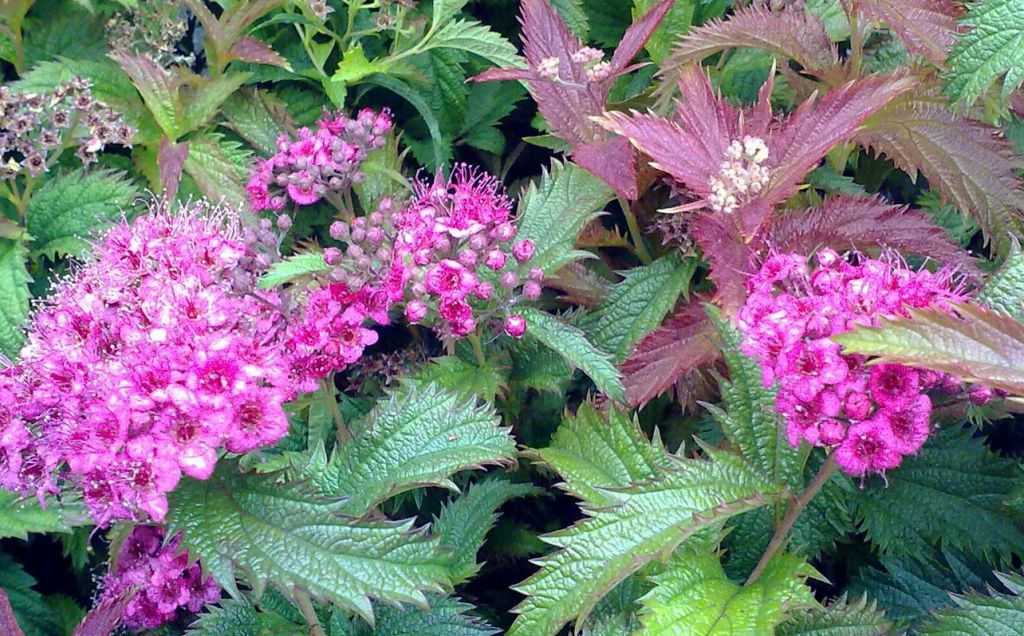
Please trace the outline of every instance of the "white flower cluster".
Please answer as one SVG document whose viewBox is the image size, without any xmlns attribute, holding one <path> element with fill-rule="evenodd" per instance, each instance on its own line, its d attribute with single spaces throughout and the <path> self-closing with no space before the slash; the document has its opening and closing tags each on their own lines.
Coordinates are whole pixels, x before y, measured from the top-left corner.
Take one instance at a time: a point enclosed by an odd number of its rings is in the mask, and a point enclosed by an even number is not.
<svg viewBox="0 0 1024 636">
<path fill-rule="evenodd" d="M 749 196 L 758 194 L 767 185 L 770 178 L 770 172 L 768 168 L 761 165 L 768 159 L 769 153 L 768 147 L 761 138 L 746 136 L 741 140 L 733 140 L 726 151 L 726 161 L 722 162 L 719 174 L 711 178 L 709 183 L 712 192 L 708 199 L 714 211 L 728 214 L 734 212 L 741 202 Z"/>
<path fill-rule="evenodd" d="M 542 77 L 551 81 L 555 81 L 559 78 L 560 59 L 557 57 L 548 57 L 541 60 L 536 69 L 537 73 Z"/>
</svg>

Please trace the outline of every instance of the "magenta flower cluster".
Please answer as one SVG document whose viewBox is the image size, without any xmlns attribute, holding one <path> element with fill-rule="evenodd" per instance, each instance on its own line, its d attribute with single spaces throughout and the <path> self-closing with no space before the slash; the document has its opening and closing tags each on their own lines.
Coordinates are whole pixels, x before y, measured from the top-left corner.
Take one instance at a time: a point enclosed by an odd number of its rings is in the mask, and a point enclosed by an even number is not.
<svg viewBox="0 0 1024 636">
<path fill-rule="evenodd" d="M 266 292 L 237 293 L 236 286 L 251 288 L 257 272 L 235 219 L 194 206 L 184 211 L 154 210 L 132 222 L 116 225 L 95 246 L 94 259 L 76 271 L 36 311 L 19 366 L 5 372 L 18 378 L 0 394 L 0 405 L 9 409 L 3 424 L 12 444 L 4 445 L 3 482 L 44 493 L 69 485 L 80 488 L 90 512 L 101 526 L 113 519 L 165 518 L 167 496 L 183 474 L 203 480 L 211 475 L 221 448 L 237 454 L 274 443 L 287 433 L 289 423 L 281 405 L 295 394 L 285 339 L 280 336 L 282 315 L 275 309 L 276 295 Z"/>
<path fill-rule="evenodd" d="M 805 441 L 814 446 L 832 447 L 838 465 L 848 474 L 859 476 L 889 470 L 899 465 L 903 456 L 916 452 L 930 435 L 932 402 L 927 393 L 930 389 L 960 390 L 960 384 L 951 377 L 896 364 L 868 365 L 865 356 L 845 355 L 830 337 L 861 325 L 876 325 L 882 316 L 906 316 L 909 308 L 935 307 L 944 309 L 964 298 L 955 281 L 953 270 L 912 270 L 893 256 L 875 260 L 855 253 L 844 257 L 827 248 L 817 254 L 817 267 L 811 269 L 805 256 L 797 254 L 778 254 L 767 257 L 758 273 L 748 281 L 749 296 L 738 316 L 738 326 L 744 337 L 742 350 L 760 361 L 765 386 L 778 382 L 777 407 L 784 417 L 788 439 L 794 447 Z"/>
<path fill-rule="evenodd" d="M 205 605 L 220 600 L 220 588 L 211 577 L 204 577 L 199 562 L 190 562 L 187 552 L 182 551 L 180 534 L 165 543 L 165 530 L 159 526 L 141 525 L 133 528 L 121 545 L 115 563 L 103 581 L 101 601 L 114 598 L 124 594 L 133 594 L 122 619 L 123 626 L 133 630 L 152 629 L 174 620 L 182 609 L 197 614 Z"/>
<path fill-rule="evenodd" d="M 259 160 L 247 186 L 253 210 L 281 210 L 288 201 L 301 206 L 312 205 L 330 193 L 348 190 L 353 183 L 359 182 L 365 177 L 359 170 L 369 151 L 381 147 L 392 126 L 392 120 L 387 110 L 378 113 L 364 108 L 354 119 L 341 112 L 325 113 L 318 122 L 315 131 L 305 128 L 299 129 L 297 141 L 283 134 L 277 142 L 279 152 L 267 160 Z"/>
</svg>

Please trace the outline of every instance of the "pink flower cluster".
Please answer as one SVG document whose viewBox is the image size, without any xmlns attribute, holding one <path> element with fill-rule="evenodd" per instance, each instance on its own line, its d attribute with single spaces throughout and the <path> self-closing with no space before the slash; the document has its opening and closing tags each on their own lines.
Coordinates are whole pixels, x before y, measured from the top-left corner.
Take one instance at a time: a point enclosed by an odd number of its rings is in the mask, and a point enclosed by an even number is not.
<svg viewBox="0 0 1024 636">
<path fill-rule="evenodd" d="M 934 388 L 959 391 L 960 383 L 948 376 L 895 364 L 868 365 L 865 356 L 845 355 L 830 337 L 861 325 L 877 325 L 880 317 L 907 315 L 907 308 L 944 307 L 964 299 L 949 269 L 912 271 L 895 258 L 872 259 L 853 253 L 848 260 L 827 248 L 817 254 L 817 267 L 812 270 L 803 254 L 776 254 L 766 259 L 758 273 L 747 282 L 749 296 L 737 319 L 744 338 L 742 350 L 760 361 L 766 387 L 778 381 L 777 407 L 785 419 L 788 439 L 796 447 L 802 440 L 816 446 L 834 447 L 837 464 L 848 474 L 860 476 L 895 468 L 904 455 L 915 453 L 930 435 L 931 400 L 926 392 Z"/>
<path fill-rule="evenodd" d="M 204 577 L 199 562 L 189 562 L 188 554 L 180 549 L 181 537 L 177 535 L 165 544 L 165 530 L 157 526 L 142 525 L 135 527 L 122 543 L 114 565 L 103 581 L 101 601 L 134 591 L 134 596 L 128 605 L 122 620 L 124 627 L 135 630 L 154 629 L 174 620 L 182 609 L 196 614 L 207 604 L 215 602 L 221 597 L 220 589 L 212 577 Z"/>
<path fill-rule="evenodd" d="M 534 256 L 534 243 L 529 240 L 516 240 L 517 230 L 511 219 L 512 203 L 504 194 L 495 178 L 464 164 L 455 165 L 449 180 L 438 174 L 432 182 L 418 181 L 415 185 L 416 198 L 398 216 L 395 249 L 410 256 L 410 301 L 405 308 L 406 318 L 413 323 L 425 321 L 434 308 L 439 319 L 434 326 L 444 335 L 463 337 L 476 329 L 478 323 L 504 311 L 504 330 L 510 336 L 518 338 L 525 332 L 526 322 L 517 314 L 508 314 L 508 310 L 517 298 L 535 299 L 540 296 L 544 273 L 538 268 L 530 269 L 524 281 L 520 273 Z M 482 311 L 475 311 L 472 303 L 476 303 Z"/>
<path fill-rule="evenodd" d="M 281 210 L 288 200 L 300 206 L 312 205 L 331 192 L 345 191 L 365 177 L 359 170 L 369 151 L 381 147 L 392 126 L 392 120 L 387 110 L 377 113 L 365 108 L 353 119 L 341 112 L 327 113 L 319 120 L 315 131 L 305 128 L 299 129 L 297 141 L 282 135 L 277 142 L 279 152 L 269 159 L 259 161 L 247 187 L 253 209 L 257 211 L 269 209 L 276 211 Z"/>
<path fill-rule="evenodd" d="M 95 245 L 94 259 L 73 273 L 37 310 L 19 366 L 6 373 L 18 375 L 17 383 L 0 388 L 0 406 L 8 406 L 23 385 L 20 413 L 3 417 L 10 444 L 0 443 L 6 453 L 2 482 L 21 481 L 23 489 L 56 491 L 50 476 L 81 489 L 90 512 L 101 526 L 113 519 L 163 518 L 167 509 L 166 495 L 184 474 L 203 480 L 212 473 L 221 447 L 237 454 L 274 443 L 287 433 L 289 423 L 282 406 L 297 390 L 290 379 L 290 360 L 282 354 L 281 315 L 274 307 L 277 295 L 264 292 L 237 293 L 236 286 L 250 288 L 258 273 L 243 241 L 237 219 L 195 205 L 181 212 L 156 209 L 132 222 L 121 222 Z M 29 430 L 33 437 L 30 454 L 14 455 Z"/>
</svg>

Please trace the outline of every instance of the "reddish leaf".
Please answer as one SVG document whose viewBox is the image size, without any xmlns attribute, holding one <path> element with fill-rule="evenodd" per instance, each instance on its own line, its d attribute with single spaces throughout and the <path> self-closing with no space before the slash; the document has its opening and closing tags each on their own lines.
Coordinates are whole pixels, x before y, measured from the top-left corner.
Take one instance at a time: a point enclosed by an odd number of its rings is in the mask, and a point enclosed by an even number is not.
<svg viewBox="0 0 1024 636">
<path fill-rule="evenodd" d="M 962 8 L 951 0 L 861 0 L 856 4 L 861 13 L 869 19 L 885 23 L 900 39 L 910 53 L 923 55 L 939 66 L 942 66 L 954 42 L 958 27 L 957 20 L 963 13 Z"/>
<path fill-rule="evenodd" d="M 138 592 L 137 588 L 131 588 L 121 594 L 101 602 L 88 613 L 79 625 L 75 629 L 72 636 L 109 636 L 116 630 L 122 619 L 127 608 Z"/>
<path fill-rule="evenodd" d="M 627 29 L 613 55 L 611 62 L 613 69 L 622 70 L 635 58 L 669 12 L 676 0 L 662 0 L 650 9 L 642 18 Z"/>
<path fill-rule="evenodd" d="M 730 142 L 750 136 L 766 141 L 769 153 L 763 165 L 771 174 L 767 187 L 746 202 L 758 210 L 757 202 L 772 207 L 793 195 L 804 176 L 835 145 L 850 138 L 868 118 L 896 96 L 910 90 L 915 80 L 904 75 L 880 75 L 854 81 L 828 93 L 820 101 L 812 96 L 790 116 L 779 121 L 772 120 L 770 106 L 771 80 L 763 86 L 758 101 L 751 109 L 739 111 L 715 93 L 706 72 L 695 66 L 680 70 L 681 101 L 672 120 L 651 114 L 609 112 L 597 121 L 608 129 L 629 138 L 636 147 L 653 159 L 652 165 L 667 172 L 702 199 L 711 194 L 710 180 L 720 174 Z M 753 236 L 756 227 L 743 220 L 743 231 L 748 238 Z"/>
<path fill-rule="evenodd" d="M 869 118 L 892 100 L 912 89 L 916 81 L 911 77 L 899 73 L 890 75 L 875 75 L 853 81 L 828 93 L 817 102 L 812 98 L 802 103 L 778 131 L 770 135 L 769 148 L 775 159 L 769 156 L 768 165 L 774 170 L 767 190 L 774 194 L 764 196 L 771 202 L 781 201 L 796 193 L 797 186 L 811 168 L 817 165 L 832 147 L 851 138 Z"/>
<path fill-rule="evenodd" d="M 754 260 L 756 256 L 755 248 L 761 244 L 760 240 L 745 241 L 736 226 L 734 217 L 719 214 L 705 213 L 696 216 L 690 226 L 690 235 L 700 247 L 704 257 L 710 263 L 710 276 L 716 287 L 715 300 L 727 317 L 736 313 L 746 298 L 745 280 L 755 272 Z M 758 206 L 764 214 L 771 211 L 765 206 Z"/>
<path fill-rule="evenodd" d="M 169 198 L 174 198 L 177 193 L 185 162 L 188 156 L 189 146 L 187 142 L 175 143 L 170 141 L 169 137 L 165 136 L 161 139 L 157 159 L 158 167 L 163 194 Z"/>
<path fill-rule="evenodd" d="M 838 195 L 827 197 L 821 206 L 804 211 L 789 211 L 776 220 L 771 235 L 770 244 L 783 252 L 810 253 L 818 248 L 829 247 L 840 251 L 848 249 L 867 250 L 879 247 L 889 248 L 902 253 L 912 253 L 931 258 L 941 263 L 969 265 L 971 261 L 967 254 L 939 227 L 925 214 L 907 207 L 888 204 L 879 197 Z"/>
<path fill-rule="evenodd" d="M 233 45 L 229 53 L 229 57 L 243 61 L 248 62 L 278 66 L 284 68 L 289 68 L 288 62 L 269 45 L 250 36 L 243 36 Z"/>
<path fill-rule="evenodd" d="M 572 157 L 577 164 L 604 181 L 616 191 L 632 201 L 638 197 L 638 189 L 636 177 L 636 163 L 633 150 L 628 140 L 621 137 L 614 137 L 605 140 L 582 144 L 574 149 Z"/>
<path fill-rule="evenodd" d="M 9 598 L 5 591 L 0 586 L 0 634 L 7 636 L 24 636 L 24 632 L 20 628 L 10 603 Z"/>
<path fill-rule="evenodd" d="M 715 328 L 699 302 L 691 301 L 674 316 L 638 343 L 630 357 L 623 363 L 622 369 L 628 402 L 635 406 L 640 406 L 671 387 L 685 374 L 698 367 L 714 361 L 719 355 Z"/>
<path fill-rule="evenodd" d="M 717 52 L 736 47 L 746 47 L 762 49 L 796 61 L 810 73 L 818 75 L 839 65 L 837 51 L 819 19 L 802 8 L 791 6 L 779 11 L 772 11 L 764 5 L 755 5 L 738 11 L 725 20 L 714 20 L 689 32 L 662 65 L 662 69 L 674 69 L 703 59 Z"/>
<path fill-rule="evenodd" d="M 996 129 L 984 123 L 953 114 L 945 105 L 945 100 L 938 86 L 928 86 L 903 96 L 877 113 L 855 137 L 857 142 L 889 157 L 899 167 L 915 178 L 919 171 L 928 179 L 929 184 L 960 210 L 971 215 L 979 221 L 987 240 L 992 241 L 997 252 L 1002 253 L 1009 247 L 1009 236 L 1024 234 L 1024 189 L 1014 170 L 1024 168 L 1024 160 L 1013 153 L 1010 145 Z"/>
<path fill-rule="evenodd" d="M 110 57 L 116 61 L 130 78 L 142 97 L 147 107 L 160 127 L 173 141 L 184 134 L 179 121 L 178 89 L 181 84 L 181 80 L 156 64 L 146 56 L 132 54 L 125 50 L 111 52 Z"/>
</svg>

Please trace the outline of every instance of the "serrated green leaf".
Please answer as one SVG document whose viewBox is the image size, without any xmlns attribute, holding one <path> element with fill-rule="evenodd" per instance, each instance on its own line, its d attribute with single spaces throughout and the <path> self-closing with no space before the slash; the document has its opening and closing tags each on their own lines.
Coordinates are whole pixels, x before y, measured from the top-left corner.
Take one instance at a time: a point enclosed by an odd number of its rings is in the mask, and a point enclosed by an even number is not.
<svg viewBox="0 0 1024 636">
<path fill-rule="evenodd" d="M 762 506 L 779 495 L 777 488 L 752 471 L 738 458 L 713 451 L 711 460 L 680 460 L 678 467 L 664 472 L 659 479 L 626 489 L 606 491 L 616 503 L 599 508 L 585 508 L 587 518 L 570 528 L 547 536 L 543 539 L 561 550 L 539 560 L 541 570 L 514 588 L 528 597 L 514 610 L 519 615 L 507 636 L 554 636 L 565 623 L 585 617 L 599 599 L 621 581 L 658 556 L 668 553 L 695 532 L 737 514 Z"/>
<path fill-rule="evenodd" d="M 822 190 L 828 193 L 861 196 L 866 194 L 863 186 L 856 184 L 853 178 L 836 173 L 831 167 L 824 165 L 811 171 L 805 178 L 805 182 L 811 187 Z"/>
<path fill-rule="evenodd" d="M 426 604 L 425 591 L 441 591 L 450 584 L 449 559 L 437 550 L 438 541 L 413 531 L 413 521 L 358 521 L 339 515 L 340 503 L 307 491 L 308 487 L 283 485 L 275 476 L 240 474 L 236 463 L 222 460 L 213 476 L 207 481 L 184 480 L 171 495 L 167 520 L 169 533 L 183 532 L 182 546 L 202 560 L 205 569 L 236 598 L 240 597 L 234 578 L 241 574 L 258 595 L 268 583 L 287 595 L 297 586 L 317 597 L 353 611 L 372 624 L 371 597 L 397 603 Z"/>
<path fill-rule="evenodd" d="M 285 132 L 271 111 L 271 107 L 277 112 L 282 112 L 286 105 L 271 93 L 254 89 L 250 91 L 235 92 L 221 106 L 221 112 L 224 116 L 228 125 L 262 154 L 269 156 L 277 153 L 277 138 Z"/>
<path fill-rule="evenodd" d="M 177 130 L 182 134 L 194 131 L 209 121 L 217 112 L 220 105 L 248 80 L 250 73 L 231 73 L 213 77 L 198 76 L 202 79 L 194 79 L 180 88 L 180 95 L 176 98 L 180 104 L 177 115 Z"/>
<path fill-rule="evenodd" d="M 989 450 L 967 428 L 949 427 L 934 433 L 917 455 L 906 457 L 900 467 L 887 472 L 885 480 L 873 478 L 856 494 L 855 509 L 868 539 L 885 554 L 912 555 L 926 552 L 930 546 L 945 546 L 993 563 L 1006 563 L 1013 553 L 1024 554 L 1024 534 L 1021 530 L 1022 516 L 1004 503 L 1019 485 L 1021 472 L 1015 460 L 1000 457 Z"/>
<path fill-rule="evenodd" d="M 1024 322 L 1024 255 L 1019 244 L 1016 240 L 1011 243 L 1010 250 L 1001 268 L 991 276 L 977 296 L 978 301 L 995 310 L 1008 314 L 1020 321 Z"/>
<path fill-rule="evenodd" d="M 24 328 L 29 312 L 29 291 L 27 286 L 31 279 L 25 267 L 27 251 L 21 242 L 0 238 L 0 352 L 15 361 L 26 338 Z"/>
<path fill-rule="evenodd" d="M 613 191 L 602 181 L 576 165 L 553 162 L 550 172 L 543 174 L 538 185 L 532 182 L 523 194 L 519 208 L 520 222 L 517 238 L 532 240 L 535 245 L 534 256 L 529 266 L 539 268 L 546 274 L 552 274 L 564 265 L 589 253 L 573 250 L 579 232 L 587 222 L 596 217 L 614 195 Z"/>
<path fill-rule="evenodd" d="M 432 360 L 410 379 L 424 385 L 433 384 L 456 393 L 466 399 L 477 397 L 487 402 L 493 402 L 506 383 L 503 373 L 492 360 L 488 360 L 484 365 L 468 362 L 456 356 L 443 356 Z"/>
<path fill-rule="evenodd" d="M 429 600 L 430 604 L 428 608 L 415 608 L 397 609 L 383 605 L 377 608 L 378 618 L 376 627 L 372 631 L 356 629 L 351 636 L 489 636 L 500 632 L 470 613 L 475 608 L 452 597 L 431 596 Z M 338 636 L 332 632 L 331 636 Z"/>
<path fill-rule="evenodd" d="M 999 78 L 1003 78 L 1001 95 L 1005 97 L 1024 82 L 1024 0 L 981 0 L 969 4 L 967 13 L 960 23 L 970 29 L 959 36 L 947 59 L 949 70 L 947 77 L 947 91 L 952 99 L 970 104 L 983 94 L 990 85 Z"/>
<path fill-rule="evenodd" d="M 39 503 L 34 498 L 21 500 L 17 494 L 4 490 L 0 490 L 0 538 L 16 538 L 24 540 L 28 538 L 28 533 L 66 533 L 70 531 L 63 518 L 60 509 L 52 504 L 46 509 L 40 507 Z"/>
<path fill-rule="evenodd" d="M 873 601 L 869 602 L 866 596 L 850 601 L 844 596 L 825 607 L 817 607 L 797 613 L 777 628 L 775 636 L 881 636 L 889 633 L 892 623 Z"/>
<path fill-rule="evenodd" d="M 105 18 L 70 2 L 58 0 L 49 0 L 45 12 L 33 12 L 24 27 L 25 42 L 24 40 L 25 62 L 27 67 L 62 56 L 78 60 L 101 60 L 108 50 L 106 46 Z"/>
<path fill-rule="evenodd" d="M 307 252 L 291 256 L 282 261 L 275 263 L 263 274 L 258 283 L 257 287 L 261 289 L 269 289 L 292 281 L 303 276 L 326 271 L 331 269 L 324 259 L 323 254 L 318 252 Z"/>
<path fill-rule="evenodd" d="M 34 239 L 32 246 L 34 254 L 44 254 L 54 257 L 64 255 L 80 257 L 89 250 L 89 240 L 123 216 L 126 208 L 139 190 L 121 174 L 108 171 L 92 171 L 87 173 L 80 169 L 49 179 L 30 199 L 27 211 L 27 229 Z"/>
<path fill-rule="evenodd" d="M 8 596 L 19 625 L 26 636 L 51 636 L 60 633 L 60 624 L 42 595 L 34 587 L 37 581 L 16 562 L 6 554 L 0 552 L 0 585 Z"/>
<path fill-rule="evenodd" d="M 221 135 L 210 133 L 189 138 L 189 151 L 184 164 L 184 170 L 195 182 L 204 195 L 217 205 L 222 203 L 237 209 L 244 209 L 249 201 L 243 183 L 243 166 L 247 155 L 236 142 L 225 141 Z"/>
<path fill-rule="evenodd" d="M 375 84 L 390 91 L 403 98 L 413 106 L 427 127 L 431 138 L 433 164 L 427 167 L 431 169 L 437 169 L 445 162 L 450 155 L 450 151 L 442 136 L 439 123 L 436 117 L 421 93 L 404 81 L 398 78 L 383 74 L 374 74 L 366 78 L 366 83 Z"/>
<path fill-rule="evenodd" d="M 498 520 L 497 509 L 511 499 L 538 494 L 541 490 L 528 484 L 516 484 L 503 479 L 488 479 L 476 483 L 463 494 L 449 502 L 442 510 L 432 527 L 432 534 L 440 538 L 441 546 L 451 551 L 453 563 L 453 582 L 458 585 L 474 576 L 481 566 L 477 561 L 477 554 L 483 545 L 486 536 Z"/>
<path fill-rule="evenodd" d="M 918 632 L 924 636 L 1017 636 L 1024 633 L 1024 593 L 1024 578 L 1018 574 L 1004 574 L 999 577 L 1001 582 L 1010 590 L 1011 594 L 1002 594 L 990 589 L 988 595 L 982 595 L 977 593 L 954 597 L 955 608 L 940 610 L 934 622 Z"/>
<path fill-rule="evenodd" d="M 690 280 L 699 263 L 697 259 L 691 258 L 683 259 L 676 252 L 661 258 L 650 264 L 621 272 L 623 279 L 611 287 L 603 302 L 594 311 L 582 316 L 578 324 L 599 347 L 614 354 L 616 361 L 620 362 L 626 358 L 635 344 L 645 335 L 660 325 L 663 319 L 675 305 L 679 297 L 687 292 Z"/>
<path fill-rule="evenodd" d="M 671 460 L 665 449 L 648 440 L 634 420 L 614 406 L 604 416 L 590 402 L 584 402 L 574 415 L 565 417 L 559 426 L 549 446 L 532 452 L 562 476 L 567 490 L 589 504 L 596 506 L 615 503 L 616 498 L 605 489 L 622 488 L 654 479 L 659 471 L 670 466 Z"/>
<path fill-rule="evenodd" d="M 795 491 L 803 486 L 803 465 L 806 457 L 791 446 L 785 438 L 775 405 L 775 388 L 764 388 L 760 365 L 740 351 L 742 336 L 734 327 L 723 320 L 717 310 L 709 307 L 708 311 L 717 328 L 723 343 L 722 352 L 729 369 L 729 380 L 720 379 L 719 384 L 724 408 L 710 404 L 704 405 L 712 414 L 723 430 L 727 439 L 754 468 L 761 471 L 771 480 Z"/>
<path fill-rule="evenodd" d="M 304 636 L 309 634 L 308 626 L 297 624 L 273 612 L 259 611 L 247 601 L 228 598 L 218 601 L 217 605 L 208 605 L 203 612 L 189 627 L 188 636 Z"/>
<path fill-rule="evenodd" d="M 514 45 L 503 37 L 475 20 L 458 19 L 444 25 L 421 44 L 421 51 L 427 51 L 437 48 L 453 48 L 480 56 L 496 66 L 521 68 L 525 67 L 525 60 L 518 54 Z"/>
<path fill-rule="evenodd" d="M 524 387 L 561 394 L 572 375 L 572 369 L 568 362 L 560 355 L 547 347 L 528 332 L 522 339 L 510 343 L 509 349 L 512 356 L 512 367 L 510 375 L 510 381 Z"/>
<path fill-rule="evenodd" d="M 759 577 L 750 584 L 738 585 L 727 578 L 717 555 L 702 549 L 689 550 L 683 549 L 670 563 L 665 572 L 652 577 L 656 585 L 650 593 L 642 599 L 641 627 L 636 636 L 759 636 L 773 633 L 775 626 L 783 620 L 787 611 L 816 605 L 814 597 L 804 580 L 817 574 L 805 561 L 787 554 L 780 554 L 772 559 Z"/>
<path fill-rule="evenodd" d="M 593 380 L 598 389 L 613 399 L 621 402 L 625 400 L 625 396 L 620 372 L 612 363 L 608 356 L 588 341 L 581 330 L 554 316 L 527 306 L 519 312 L 527 322 L 527 329 L 531 335 L 546 346 L 562 355 L 569 363 L 578 368 Z"/>
<path fill-rule="evenodd" d="M 468 58 L 464 53 L 453 49 L 434 49 L 427 53 L 424 65 L 428 70 L 431 80 L 432 92 L 430 98 L 430 104 L 437 116 L 445 137 L 454 137 L 461 129 L 467 115 L 467 95 L 466 76 L 463 67 Z"/>
<path fill-rule="evenodd" d="M 465 6 L 469 0 L 436 0 L 433 2 L 432 13 L 431 29 L 435 30 L 449 23 Z"/>
<path fill-rule="evenodd" d="M 337 447 L 329 463 L 310 476 L 326 494 L 348 498 L 340 508 L 352 514 L 363 515 L 368 508 L 394 495 L 420 486 L 431 485 L 454 488 L 449 477 L 457 471 L 482 465 L 507 462 L 515 455 L 515 444 L 492 407 L 478 404 L 475 399 L 467 400 L 452 392 L 431 385 L 426 387 L 405 386 L 396 391 L 351 427 L 352 439 L 347 443 Z"/>
</svg>

